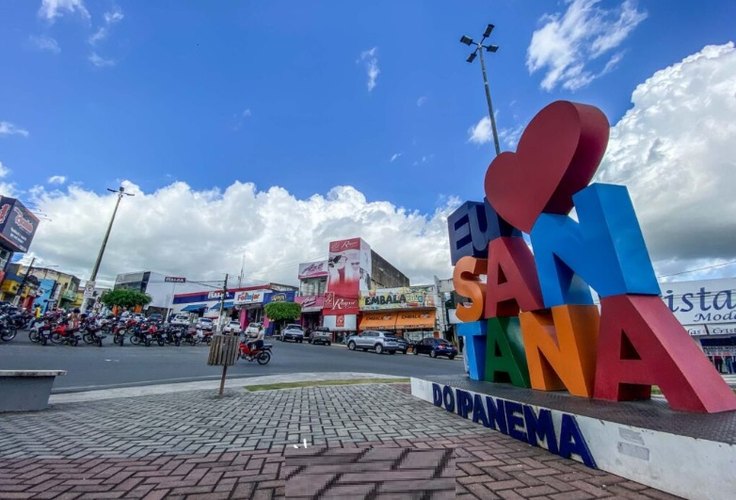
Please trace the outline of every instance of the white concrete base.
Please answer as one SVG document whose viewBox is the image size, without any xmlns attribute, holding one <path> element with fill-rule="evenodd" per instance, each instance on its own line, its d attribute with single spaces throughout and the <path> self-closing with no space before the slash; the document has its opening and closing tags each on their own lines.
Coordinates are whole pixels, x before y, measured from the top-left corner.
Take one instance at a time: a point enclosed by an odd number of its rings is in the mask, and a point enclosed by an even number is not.
<svg viewBox="0 0 736 500">
<path fill-rule="evenodd" d="M 572 415 L 598 468 L 629 479 L 682 497 L 696 499 L 731 499 L 736 497 L 736 445 L 700 439 L 643 428 L 630 426 L 580 415 Z M 421 379 L 411 378 L 411 394 L 434 405 L 433 383 L 441 388 L 445 386 Z M 539 416 L 541 411 L 550 410 L 556 434 L 559 438 L 564 414 L 569 423 L 570 414 L 557 410 L 517 403 L 530 408 Z M 522 432 L 525 421 L 522 414 L 521 422 L 516 425 L 517 435 Z M 477 393 L 484 401 L 487 395 L 473 392 L 460 388 L 474 398 Z M 549 450 L 548 443 L 539 441 L 538 446 Z M 451 388 L 457 402 L 457 388 Z M 569 457 L 581 462 L 580 457 L 573 455 Z M 458 413 L 459 405 L 455 404 L 454 413 Z M 473 419 L 472 412 L 466 418 Z M 447 410 L 443 402 L 440 407 Z"/>
</svg>

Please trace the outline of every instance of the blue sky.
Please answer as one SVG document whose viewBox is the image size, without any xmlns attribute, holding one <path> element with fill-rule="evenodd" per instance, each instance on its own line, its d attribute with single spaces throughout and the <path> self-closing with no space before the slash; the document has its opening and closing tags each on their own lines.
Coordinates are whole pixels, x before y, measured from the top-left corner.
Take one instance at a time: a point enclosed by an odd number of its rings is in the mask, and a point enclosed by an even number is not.
<svg viewBox="0 0 736 500">
<path fill-rule="evenodd" d="M 471 134 L 486 112 L 479 65 L 465 63 L 469 49 L 458 42 L 461 34 L 478 37 L 488 22 L 497 25 L 490 40 L 501 48 L 486 58 L 503 149 L 512 149 L 522 128 L 541 107 L 556 99 L 567 99 L 599 105 L 614 126 L 632 109 L 632 92 L 655 74 L 712 45 L 721 46 L 733 40 L 736 3 L 729 1 L 534 1 L 502 0 L 490 2 L 390 1 L 132 2 L 122 1 L 42 0 L 2 2 L 0 10 L 0 104 L 0 158 L 6 189 L 49 212 L 69 200 L 104 199 L 105 189 L 126 180 L 145 196 L 154 196 L 181 180 L 195 199 L 218 200 L 235 182 L 250 183 L 259 207 L 265 206 L 278 185 L 294 200 L 307 202 L 313 196 L 335 199 L 335 186 L 350 186 L 365 197 L 359 204 L 388 203 L 394 213 L 415 214 L 428 224 L 435 211 L 447 209 L 449 199 L 481 199 L 483 175 L 494 153 L 483 123 Z M 52 251 L 51 235 L 66 234 L 61 213 L 45 223 L 53 227 L 37 252 L 74 269 L 84 269 L 94 256 L 70 260 L 69 252 Z M 221 267 L 230 269 L 257 239 L 248 234 Z M 723 255 L 694 255 L 687 259 L 728 259 Z M 426 278 L 433 264 L 426 264 L 416 276 Z M 323 238 L 343 235 L 333 227 Z M 91 248 L 100 240 L 99 232 L 90 237 Z M 315 241 L 312 253 L 319 253 L 323 240 Z M 417 239 L 433 230 L 418 227 Z M 126 265 L 145 265 L 145 256 Z M 391 254 L 388 243 L 380 252 Z M 166 214 L 166 203 L 156 209 Z"/>
</svg>

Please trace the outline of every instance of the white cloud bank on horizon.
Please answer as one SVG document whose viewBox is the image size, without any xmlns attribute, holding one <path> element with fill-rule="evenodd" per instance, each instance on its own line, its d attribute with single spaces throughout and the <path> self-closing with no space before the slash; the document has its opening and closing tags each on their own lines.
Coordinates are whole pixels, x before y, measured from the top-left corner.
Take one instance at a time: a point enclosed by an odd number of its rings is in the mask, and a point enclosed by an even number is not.
<svg viewBox="0 0 736 500">
<path fill-rule="evenodd" d="M 368 201 L 359 191 L 349 186 L 334 187 L 326 194 L 299 200 L 278 186 L 259 192 L 252 183 L 234 183 L 223 191 L 197 191 L 178 181 L 151 193 L 144 193 L 130 182 L 124 185 L 137 196 L 123 199 L 102 266 L 101 277 L 111 279 L 116 273 L 148 269 L 198 279 L 221 279 L 223 273 L 238 274 L 243 254 L 248 282 L 278 281 L 296 283 L 297 263 L 325 257 L 329 240 L 361 236 L 378 252 L 411 278 L 414 284 L 430 282 L 433 276 L 450 277 L 449 253 L 445 218 L 459 203 L 453 198 L 434 213 L 426 215 L 400 208 L 387 201 Z M 736 51 L 733 43 L 709 47 L 657 73 L 636 88 L 632 96 L 633 106 L 612 129 L 608 151 L 595 181 L 628 184 L 656 270 L 660 276 L 736 260 L 736 223 L 732 215 L 736 209 L 736 126 L 731 118 L 736 115 Z M 28 201 L 51 219 L 42 221 L 32 247 L 33 253 L 43 259 L 40 264 L 58 264 L 66 271 L 87 279 L 114 204 L 114 195 L 98 195 L 73 184 L 50 192 L 43 187 L 33 188 Z M 680 279 L 732 276 L 736 267 L 724 267 L 676 277 Z"/>
<path fill-rule="evenodd" d="M 409 276 L 414 284 L 431 283 L 435 273 L 448 278 L 451 274 L 445 217 L 459 204 L 451 199 L 446 206 L 427 216 L 382 201 L 368 202 L 363 194 L 348 186 L 333 187 L 326 196 L 316 195 L 304 200 L 296 199 L 280 186 L 259 192 L 254 184 L 236 182 L 223 191 L 195 191 L 183 182 L 176 182 L 153 193 L 143 193 L 135 184 L 124 182 L 125 190 L 136 195 L 122 200 L 101 268 L 100 280 L 112 280 L 117 273 L 147 270 L 186 276 L 192 279 L 221 280 L 224 273 L 237 274 L 245 254 L 245 276 L 248 283 L 269 281 L 296 284 L 298 263 L 327 257 L 328 241 L 361 236 L 376 251 Z M 33 253 L 42 258 L 40 265 L 55 264 L 83 279 L 88 277 L 114 206 L 115 195 L 100 195 L 72 185 L 65 191 L 34 187 L 31 201 L 37 210 L 47 215 L 50 221 L 42 221 L 32 246 Z"/>
</svg>

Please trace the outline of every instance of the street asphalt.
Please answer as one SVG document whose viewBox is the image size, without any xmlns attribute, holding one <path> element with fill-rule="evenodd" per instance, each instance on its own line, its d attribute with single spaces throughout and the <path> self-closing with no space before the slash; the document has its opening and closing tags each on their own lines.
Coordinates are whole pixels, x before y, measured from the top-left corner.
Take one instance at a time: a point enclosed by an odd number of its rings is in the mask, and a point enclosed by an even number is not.
<svg viewBox="0 0 736 500">
<path fill-rule="evenodd" d="M 207 365 L 208 349 L 206 345 L 159 346 L 155 344 L 149 347 L 135 346 L 128 343 L 122 347 L 113 344 L 110 337 L 106 338 L 102 348 L 81 343 L 76 347 L 57 345 L 43 346 L 31 343 L 26 332 L 21 332 L 10 343 L 0 343 L 0 369 L 59 369 L 67 371 L 67 375 L 56 379 L 53 393 L 219 379 L 222 372 L 221 367 Z M 271 362 L 265 366 L 241 360 L 228 369 L 228 378 L 265 376 L 303 372 L 360 372 L 402 376 L 455 375 L 464 373 L 463 361 L 458 357 L 454 361 L 443 358 L 432 359 L 425 355 L 382 354 L 378 355 L 372 352 L 351 352 L 341 345 L 319 346 L 267 340 L 273 346 Z"/>
</svg>

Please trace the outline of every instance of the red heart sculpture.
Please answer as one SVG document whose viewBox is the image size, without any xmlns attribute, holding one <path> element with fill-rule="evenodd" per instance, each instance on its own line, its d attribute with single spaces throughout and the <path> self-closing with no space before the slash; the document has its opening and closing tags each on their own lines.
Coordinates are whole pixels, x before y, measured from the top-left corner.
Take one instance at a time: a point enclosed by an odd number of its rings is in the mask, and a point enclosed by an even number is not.
<svg viewBox="0 0 736 500">
<path fill-rule="evenodd" d="M 568 214 L 573 207 L 572 196 L 588 185 L 602 158 L 607 146 L 610 126 L 606 116 L 597 107 L 566 101 L 557 101 L 548 105 L 537 114 L 523 132 L 516 153 L 504 152 L 492 161 L 486 173 L 484 184 L 487 199 L 501 217 L 515 227 L 529 233 L 541 213 Z"/>
</svg>

